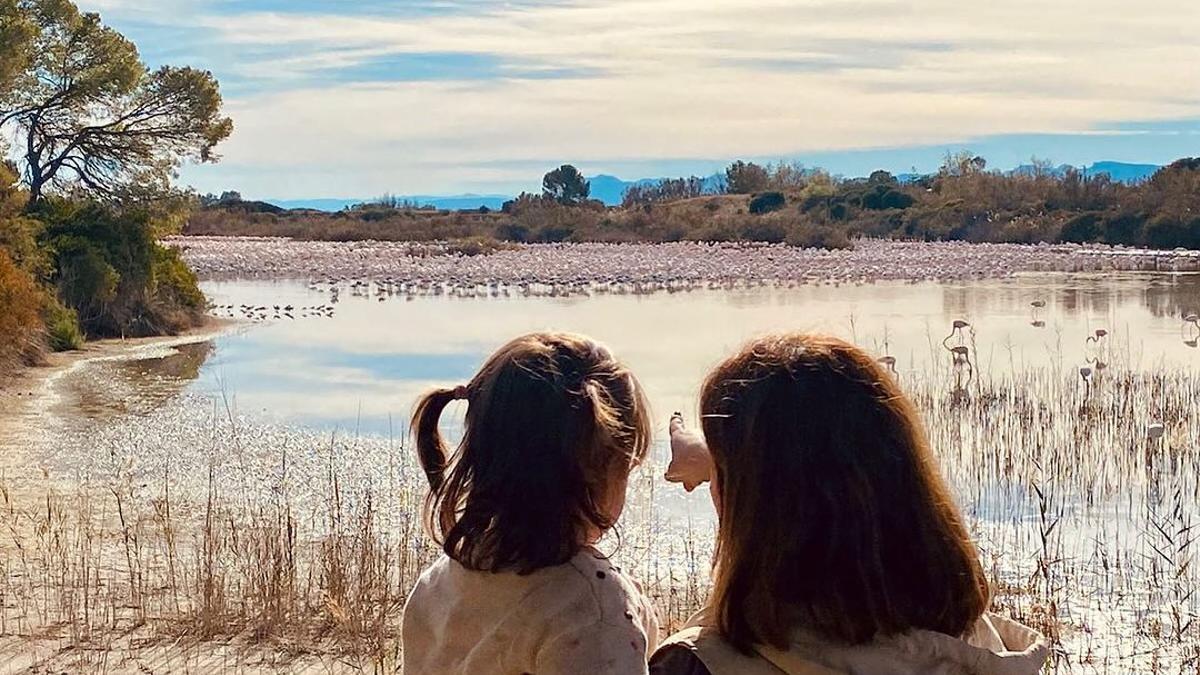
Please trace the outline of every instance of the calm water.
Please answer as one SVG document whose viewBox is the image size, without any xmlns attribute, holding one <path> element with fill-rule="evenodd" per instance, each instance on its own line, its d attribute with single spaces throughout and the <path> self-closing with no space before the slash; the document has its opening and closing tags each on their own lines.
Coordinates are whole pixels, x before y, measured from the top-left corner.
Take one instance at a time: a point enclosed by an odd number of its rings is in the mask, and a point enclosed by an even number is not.
<svg viewBox="0 0 1200 675">
<path fill-rule="evenodd" d="M 605 341 L 632 367 L 648 390 L 656 415 L 664 421 L 674 409 L 693 413 L 699 382 L 708 369 L 745 339 L 772 330 L 828 331 L 895 358 L 900 376 L 944 370 L 949 356 L 941 345 L 956 318 L 970 322 L 976 349 L 973 357 L 981 374 L 1034 366 L 1072 371 L 1097 358 L 1134 367 L 1200 367 L 1199 331 L 1181 318 L 1200 311 L 1200 275 L 1117 274 L 1109 276 L 1039 275 L 1000 281 L 774 288 L 630 296 L 483 299 L 419 298 L 409 301 L 342 292 L 332 317 L 272 320 L 247 327 L 217 340 L 191 388 L 194 392 L 224 394 L 240 411 L 284 422 L 368 433 L 399 434 L 418 394 L 429 386 L 464 384 L 491 351 L 516 334 L 543 329 L 578 331 Z M 301 283 L 257 282 L 216 282 L 203 285 L 213 304 L 303 306 L 330 303 L 330 297 Z M 1087 341 L 1098 328 L 1109 332 L 1101 347 Z"/>
</svg>

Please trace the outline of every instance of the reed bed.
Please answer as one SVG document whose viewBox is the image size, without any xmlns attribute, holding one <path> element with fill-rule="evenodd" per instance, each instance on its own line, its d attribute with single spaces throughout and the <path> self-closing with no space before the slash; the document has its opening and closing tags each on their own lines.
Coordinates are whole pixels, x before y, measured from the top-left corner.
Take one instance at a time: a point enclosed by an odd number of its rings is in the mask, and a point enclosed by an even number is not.
<svg viewBox="0 0 1200 675">
<path fill-rule="evenodd" d="M 44 452 L 44 474 L 36 480 L 5 478 L 0 495 L 0 671 L 43 668 L 87 672 L 150 670 L 276 672 L 393 671 L 400 656 L 399 626 L 404 598 L 422 569 L 438 552 L 422 532 L 423 477 L 403 442 L 403 428 L 388 437 L 324 434 L 241 417 L 227 403 L 183 395 L 147 414 L 55 439 Z M 934 367 L 897 374 L 926 419 L 941 466 L 963 505 L 994 584 L 994 608 L 1038 627 L 1054 642 L 1051 670 L 1078 672 L 1195 672 L 1200 662 L 1195 532 L 1200 481 L 1200 374 L 1187 370 L 1125 368 L 1119 355 L 1096 354 L 1112 364 L 1083 373 L 1061 366 L 965 372 L 947 356 Z M 706 600 L 714 523 L 659 480 L 665 447 L 636 476 L 623 524 L 603 545 L 657 602 L 666 628 L 677 627 Z"/>
</svg>

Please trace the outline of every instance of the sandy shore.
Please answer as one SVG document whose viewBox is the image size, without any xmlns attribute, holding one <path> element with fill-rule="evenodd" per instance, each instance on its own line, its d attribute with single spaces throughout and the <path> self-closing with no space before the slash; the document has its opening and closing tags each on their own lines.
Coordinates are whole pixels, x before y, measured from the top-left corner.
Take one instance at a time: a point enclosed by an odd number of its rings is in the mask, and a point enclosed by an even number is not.
<svg viewBox="0 0 1200 675">
<path fill-rule="evenodd" d="M 27 460 L 28 451 L 38 440 L 52 416 L 60 413 L 64 398 L 61 384 L 67 376 L 96 362 L 151 358 L 168 355 L 177 347 L 209 341 L 218 336 L 239 329 L 240 323 L 231 320 L 209 317 L 203 325 L 176 336 L 99 340 L 86 343 L 81 350 L 49 354 L 44 365 L 21 369 L 0 381 L 0 468 L 9 476 L 34 469 Z"/>
</svg>

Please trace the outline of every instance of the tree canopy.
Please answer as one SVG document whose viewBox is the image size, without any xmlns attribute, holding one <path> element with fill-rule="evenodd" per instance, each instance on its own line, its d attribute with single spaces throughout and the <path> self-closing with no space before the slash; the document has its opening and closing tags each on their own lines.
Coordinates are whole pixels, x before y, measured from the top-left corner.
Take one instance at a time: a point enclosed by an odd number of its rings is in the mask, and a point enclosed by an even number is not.
<svg viewBox="0 0 1200 675">
<path fill-rule="evenodd" d="M 567 164 L 545 174 L 543 181 L 543 195 L 565 205 L 579 205 L 586 201 L 590 194 L 590 185 L 575 166 Z"/>
<path fill-rule="evenodd" d="M 101 200 L 127 196 L 135 187 L 141 195 L 167 191 L 181 161 L 215 162 L 214 147 L 232 133 L 232 121 L 221 114 L 222 101 L 217 81 L 210 72 L 184 67 L 164 66 L 151 71 L 141 60 L 136 47 L 120 33 L 102 24 L 98 13 L 81 13 L 71 0 L 0 0 L 0 131 L 14 125 L 31 207 L 39 202 L 49 188 L 78 189 Z"/>
<path fill-rule="evenodd" d="M 753 162 L 749 163 L 739 160 L 729 166 L 726 170 L 726 184 L 728 192 L 735 194 L 752 194 L 767 189 L 770 184 L 771 177 L 767 169 Z"/>
</svg>

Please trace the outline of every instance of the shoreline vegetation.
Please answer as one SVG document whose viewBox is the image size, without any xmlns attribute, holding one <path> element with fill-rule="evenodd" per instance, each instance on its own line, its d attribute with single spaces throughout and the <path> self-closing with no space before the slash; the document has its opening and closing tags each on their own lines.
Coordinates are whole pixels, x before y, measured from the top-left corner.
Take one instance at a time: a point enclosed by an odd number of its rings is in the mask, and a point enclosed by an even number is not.
<svg viewBox="0 0 1200 675">
<path fill-rule="evenodd" d="M 326 241 L 451 241 L 465 251 L 487 253 L 510 243 L 606 242 L 645 243 L 686 241 L 785 243 L 797 247 L 846 248 L 858 237 L 1001 243 L 1090 243 L 1159 249 L 1200 249 L 1200 158 L 1184 158 L 1165 166 L 1148 179 L 1131 185 L 1111 180 L 1107 174 L 1087 175 L 1071 168 L 1062 172 L 1036 160 L 1028 170 L 1007 173 L 987 170 L 985 160 L 968 152 L 948 156 L 935 174 L 899 178 L 880 170 L 865 178 L 843 178 L 795 164 L 760 165 L 738 161 L 729 166 L 722 181 L 683 177 L 630 188 L 620 206 L 609 207 L 588 198 L 589 184 L 570 164 L 546 174 L 542 194 L 523 193 L 497 210 L 440 210 L 385 197 L 331 213 L 303 209 L 285 210 L 265 202 L 243 201 L 237 192 L 206 196 L 181 229 L 185 235 L 267 236 Z"/>
</svg>

